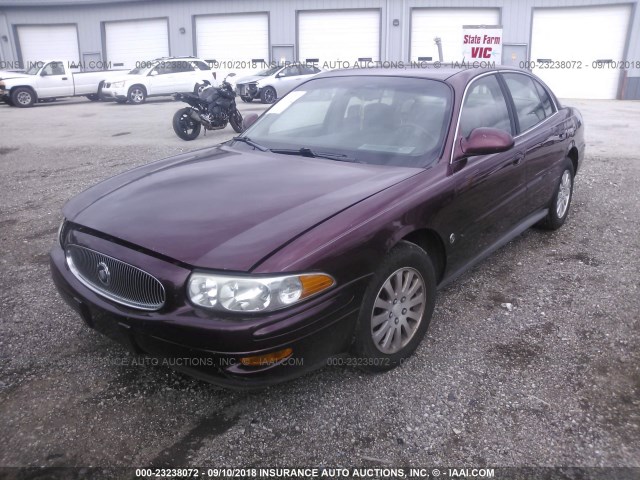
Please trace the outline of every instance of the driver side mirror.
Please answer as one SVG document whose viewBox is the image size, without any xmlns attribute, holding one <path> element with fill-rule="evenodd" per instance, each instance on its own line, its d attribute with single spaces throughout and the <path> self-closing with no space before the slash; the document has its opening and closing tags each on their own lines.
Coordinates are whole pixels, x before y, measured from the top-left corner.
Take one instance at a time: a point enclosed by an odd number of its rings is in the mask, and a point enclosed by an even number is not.
<svg viewBox="0 0 640 480">
<path fill-rule="evenodd" d="M 244 117 L 243 122 L 243 131 L 247 129 L 255 123 L 259 117 L 257 113 L 252 113 Z"/>
<path fill-rule="evenodd" d="M 460 139 L 460 149 L 465 156 L 471 156 L 491 154 L 503 152 L 511 149 L 514 145 L 514 140 L 512 136 L 503 130 L 492 128 L 481 127 L 472 130 L 468 137 Z"/>
</svg>

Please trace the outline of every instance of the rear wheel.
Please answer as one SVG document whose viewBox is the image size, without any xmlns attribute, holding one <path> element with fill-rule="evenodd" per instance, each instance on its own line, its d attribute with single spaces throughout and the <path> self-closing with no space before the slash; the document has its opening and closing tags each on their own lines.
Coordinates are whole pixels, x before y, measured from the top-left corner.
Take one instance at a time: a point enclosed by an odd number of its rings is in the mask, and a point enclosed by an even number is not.
<svg viewBox="0 0 640 480">
<path fill-rule="evenodd" d="M 141 104 L 145 102 L 146 98 L 146 92 L 145 88 L 140 85 L 134 85 L 129 89 L 128 94 L 128 101 L 132 104 Z"/>
<path fill-rule="evenodd" d="M 173 128 L 178 137 L 186 141 L 194 140 L 200 134 L 201 128 L 201 123 L 193 119 L 190 115 L 191 109 L 187 107 L 179 110 L 174 114 L 173 121 Z"/>
<path fill-rule="evenodd" d="M 434 310 L 436 291 L 436 280 L 432 263 L 427 253 L 419 247 L 409 242 L 401 242 L 384 258 L 367 288 L 359 315 L 353 347 L 354 352 L 361 360 L 360 364 L 367 371 L 386 371 L 399 365 L 414 352 L 427 331 Z"/>
<path fill-rule="evenodd" d="M 266 87 L 261 90 L 261 91 L 260 95 L 262 103 L 269 104 L 271 104 L 275 102 L 277 98 L 277 94 L 274 88 L 272 87 Z"/>
<path fill-rule="evenodd" d="M 549 207 L 548 215 L 537 225 L 548 230 L 557 230 L 564 224 L 567 218 L 572 197 L 574 174 L 573 164 L 567 159 L 557 188 L 553 198 Z"/>
<path fill-rule="evenodd" d="M 242 133 L 243 129 L 243 119 L 241 114 L 237 109 L 232 112 L 230 116 L 229 121 L 233 129 L 236 133 Z"/>
<path fill-rule="evenodd" d="M 14 106 L 22 108 L 32 107 L 35 102 L 36 102 L 37 98 L 34 92 L 30 88 L 20 87 L 15 89 L 11 93 L 11 100 Z"/>
</svg>

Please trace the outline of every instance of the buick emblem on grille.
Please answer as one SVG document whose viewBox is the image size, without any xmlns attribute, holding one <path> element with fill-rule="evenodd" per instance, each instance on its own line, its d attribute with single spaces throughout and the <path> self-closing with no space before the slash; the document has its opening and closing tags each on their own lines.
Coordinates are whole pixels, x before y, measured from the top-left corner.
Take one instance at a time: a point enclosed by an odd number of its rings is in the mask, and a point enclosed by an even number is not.
<svg viewBox="0 0 640 480">
<path fill-rule="evenodd" d="M 109 286 L 111 281 L 111 273 L 107 265 L 103 262 L 99 262 L 97 266 L 97 273 L 99 281 L 105 286 Z"/>
</svg>

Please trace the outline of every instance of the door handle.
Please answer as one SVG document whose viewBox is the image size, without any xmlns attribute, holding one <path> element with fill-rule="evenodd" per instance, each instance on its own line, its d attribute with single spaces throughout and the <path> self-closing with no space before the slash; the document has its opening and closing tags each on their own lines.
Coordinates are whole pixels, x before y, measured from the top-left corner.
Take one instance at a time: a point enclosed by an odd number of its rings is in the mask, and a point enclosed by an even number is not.
<svg viewBox="0 0 640 480">
<path fill-rule="evenodd" d="M 525 156 L 525 154 L 521 152 L 520 152 L 518 153 L 517 153 L 512 163 L 515 166 L 519 165 L 521 163 Z"/>
</svg>

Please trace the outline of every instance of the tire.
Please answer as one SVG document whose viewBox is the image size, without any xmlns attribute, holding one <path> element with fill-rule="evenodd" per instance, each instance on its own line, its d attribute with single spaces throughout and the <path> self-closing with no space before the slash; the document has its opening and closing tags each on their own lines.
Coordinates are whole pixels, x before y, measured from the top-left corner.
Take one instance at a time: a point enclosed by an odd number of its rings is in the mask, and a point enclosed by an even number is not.
<svg viewBox="0 0 640 480">
<path fill-rule="evenodd" d="M 173 120 L 173 128 L 177 136 L 186 141 L 194 140 L 200 133 L 202 125 L 190 117 L 191 108 L 187 107 L 177 111 L 174 115 Z"/>
<path fill-rule="evenodd" d="M 246 103 L 251 103 L 253 101 L 253 97 L 247 96 L 241 96 L 242 101 Z"/>
<path fill-rule="evenodd" d="M 91 94 L 86 96 L 87 99 L 93 102 L 99 101 L 100 100 L 100 96 L 97 94 Z"/>
<path fill-rule="evenodd" d="M 206 82 L 202 84 L 196 84 L 194 88 L 193 93 L 199 96 L 200 94 L 204 89 L 209 87 L 211 85 L 210 84 Z"/>
<path fill-rule="evenodd" d="M 409 242 L 400 242 L 382 261 L 365 292 L 355 331 L 355 336 L 352 348 L 354 354 L 358 356 L 363 369 L 369 371 L 385 371 L 396 367 L 413 353 L 426 333 L 434 310 L 436 293 L 436 279 L 433 266 L 429 255 L 419 247 Z"/>
<path fill-rule="evenodd" d="M 236 133 L 242 133 L 243 129 L 243 119 L 241 114 L 236 108 L 236 110 L 232 112 L 229 118 L 229 122 Z"/>
<path fill-rule="evenodd" d="M 138 105 L 144 103 L 146 99 L 146 90 L 143 86 L 139 85 L 133 85 L 129 90 L 127 96 L 127 100 L 132 104 Z"/>
<path fill-rule="evenodd" d="M 557 230 L 564 224 L 568 216 L 572 197 L 574 176 L 574 169 L 571 161 L 567 158 L 557 188 L 549 206 L 549 210 L 547 216 L 540 222 L 536 225 L 547 230 Z"/>
<path fill-rule="evenodd" d="M 37 100 L 36 94 L 29 88 L 19 87 L 12 90 L 11 95 L 11 101 L 14 106 L 21 108 L 25 108 L 32 107 Z"/>
<path fill-rule="evenodd" d="M 270 104 L 274 103 L 277 99 L 277 94 L 274 88 L 269 86 L 262 89 L 260 93 L 260 96 L 262 103 L 266 104 Z"/>
</svg>

